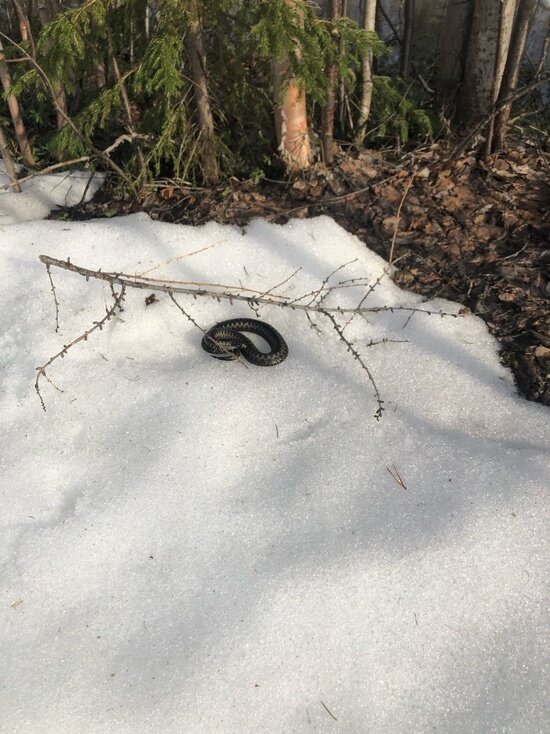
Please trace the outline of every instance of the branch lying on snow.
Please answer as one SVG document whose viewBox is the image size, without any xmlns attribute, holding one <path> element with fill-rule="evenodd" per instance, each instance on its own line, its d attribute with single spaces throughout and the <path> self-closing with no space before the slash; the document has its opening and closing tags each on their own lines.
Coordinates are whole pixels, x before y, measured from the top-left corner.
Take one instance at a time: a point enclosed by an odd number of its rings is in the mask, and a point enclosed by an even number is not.
<svg viewBox="0 0 550 734">
<path fill-rule="evenodd" d="M 355 308 L 328 307 L 323 304 L 329 292 L 350 286 L 350 281 L 343 281 L 336 285 L 329 285 L 329 278 L 350 263 L 341 266 L 324 279 L 320 287 L 312 292 L 291 300 L 287 296 L 273 293 L 277 285 L 266 291 L 254 291 L 242 288 L 252 295 L 245 295 L 234 286 L 223 286 L 219 284 L 197 283 L 192 284 L 179 281 L 158 280 L 142 276 L 88 269 L 74 264 L 68 260 L 59 260 L 42 254 L 39 259 L 46 267 L 55 301 L 56 313 L 56 331 L 58 327 L 59 306 L 50 270 L 52 266 L 74 272 L 88 279 L 93 278 L 110 283 L 114 301 L 112 306 L 106 309 L 105 316 L 77 338 L 66 345 L 38 369 L 35 388 L 44 410 L 46 409 L 39 387 L 39 378 L 44 377 L 55 387 L 45 372 L 56 358 L 63 358 L 71 347 L 82 341 L 86 341 L 89 335 L 97 329 L 101 330 L 106 322 L 119 310 L 127 288 L 143 289 L 163 292 L 167 294 L 179 309 L 195 326 L 204 331 L 189 313 L 183 309 L 174 297 L 175 293 L 219 300 L 227 300 L 232 304 L 236 301 L 243 302 L 256 311 L 259 306 L 271 306 L 303 312 L 311 322 L 311 314 L 318 314 L 327 318 L 348 350 L 366 373 L 373 388 L 377 406 L 374 418 L 379 419 L 384 411 L 382 399 L 372 372 L 352 342 L 345 336 L 344 332 L 354 315 L 402 311 L 408 312 L 411 318 L 416 312 L 427 315 L 451 316 L 456 318 L 458 314 L 406 306 L 364 306 L 365 300 L 381 281 L 379 277 L 373 285 L 364 284 L 368 289 Z M 351 315 L 343 326 L 337 322 L 338 315 Z M 371 346 L 391 340 L 372 341 L 366 346 Z M 296 271 L 278 285 L 285 284 L 295 275 Z M 122 287 L 118 295 L 114 290 L 115 285 Z M 307 304 L 300 303 L 305 297 L 311 297 Z"/>
<path fill-rule="evenodd" d="M 45 370 L 58 358 L 63 358 L 71 347 L 82 341 L 86 341 L 89 335 L 96 330 L 101 330 L 107 321 L 111 319 L 115 314 L 117 310 L 122 310 L 122 302 L 125 296 L 126 288 L 123 286 L 118 294 L 112 291 L 114 301 L 112 306 L 106 310 L 106 314 L 100 321 L 94 322 L 93 326 L 68 344 L 63 346 L 63 349 L 54 355 L 42 366 L 37 368 L 37 374 L 35 382 L 35 389 L 41 402 L 44 411 L 46 411 L 45 403 L 40 392 L 39 380 L 42 376 L 56 389 L 61 392 L 61 390 L 51 381 Z M 49 273 L 52 286 L 55 297 L 55 292 L 52 279 Z M 57 310 L 56 312 L 56 321 L 57 319 Z"/>
<path fill-rule="evenodd" d="M 239 293 L 230 293 L 214 290 L 218 286 L 214 284 L 204 284 L 205 286 L 190 287 L 178 285 L 178 281 L 170 281 L 170 286 L 163 282 L 122 273 L 104 272 L 100 270 L 91 270 L 71 263 L 70 259 L 60 260 L 42 254 L 38 259 L 45 264 L 74 272 L 79 274 L 87 279 L 92 278 L 102 280 L 122 286 L 171 293 L 178 293 L 190 295 L 194 297 L 210 297 L 217 300 L 242 301 L 250 305 L 268 305 L 308 312 L 340 314 L 358 314 L 402 311 L 443 316 L 457 317 L 459 315 L 448 312 L 402 306 L 385 306 L 352 308 L 330 307 L 299 304 L 296 299 L 290 302 L 282 295 L 272 294 L 268 297 L 260 295 L 246 296 Z"/>
</svg>

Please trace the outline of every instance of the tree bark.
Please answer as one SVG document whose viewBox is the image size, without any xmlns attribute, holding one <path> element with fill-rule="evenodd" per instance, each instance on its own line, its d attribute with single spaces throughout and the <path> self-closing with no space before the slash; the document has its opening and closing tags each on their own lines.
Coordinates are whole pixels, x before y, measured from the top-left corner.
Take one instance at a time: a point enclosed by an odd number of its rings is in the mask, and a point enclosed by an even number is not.
<svg viewBox="0 0 550 734">
<path fill-rule="evenodd" d="M 510 42 L 510 46 L 503 75 L 498 98 L 498 103 L 504 103 L 513 93 L 516 89 L 525 46 L 528 35 L 538 4 L 538 0 L 518 0 L 518 9 Z M 495 120 L 495 132 L 493 144 L 493 150 L 501 149 L 505 143 L 507 126 L 511 111 L 511 102 L 503 105 Z"/>
<path fill-rule="evenodd" d="M 457 120 L 466 129 L 471 129 L 482 119 L 487 116 L 491 107 L 493 87 L 495 56 L 496 52 L 500 11 L 500 3 L 495 0 L 475 0 L 470 36 L 463 80 L 458 99 Z"/>
<path fill-rule="evenodd" d="M 16 140 L 24 162 L 27 167 L 31 169 L 35 167 L 35 162 L 32 154 L 23 120 L 21 114 L 18 101 L 14 94 L 7 96 L 7 102 L 14 128 Z M 5 92 L 8 93 L 12 86 L 12 79 L 7 65 L 4 58 L 2 41 L 0 39 L 0 81 Z"/>
<path fill-rule="evenodd" d="M 52 80 L 51 84 L 55 95 L 55 100 L 57 104 L 56 111 L 56 122 L 58 130 L 63 128 L 66 123 L 66 117 L 62 114 L 61 109 L 66 115 L 68 110 L 66 95 L 62 82 L 59 80 Z M 47 0 L 39 0 L 38 5 L 38 14 L 43 27 L 49 23 L 54 17 L 55 11 Z"/>
<path fill-rule="evenodd" d="M 12 0 L 14 6 L 19 20 L 20 36 L 22 41 L 25 42 L 30 41 L 32 45 L 32 51 L 34 55 L 34 45 L 31 30 L 29 19 L 25 8 L 21 1 L 22 0 Z"/>
<path fill-rule="evenodd" d="M 279 153 L 289 173 L 299 172 L 308 168 L 311 162 L 311 150 L 308 127 L 305 90 L 300 89 L 296 79 L 289 78 L 290 64 L 288 57 L 273 60 L 273 79 L 275 110 L 275 126 Z M 290 6 L 295 8 L 294 0 L 285 0 Z"/>
<path fill-rule="evenodd" d="M 501 0 L 501 6 L 493 78 L 493 88 L 491 98 L 491 106 L 494 107 L 498 100 L 501 83 L 507 57 L 516 6 L 516 0 Z M 484 159 L 488 159 L 492 149 L 495 118 L 491 115 L 487 128 L 486 138 L 484 148 Z"/>
<path fill-rule="evenodd" d="M 439 100 L 443 105 L 452 105 L 455 101 L 458 89 L 463 77 L 467 46 L 472 19 L 474 0 L 466 0 L 462 3 L 455 0 L 447 0 L 446 10 L 442 27 L 439 34 L 439 38 L 437 83 Z"/>
<path fill-rule="evenodd" d="M 358 126 L 355 138 L 355 144 L 359 146 L 363 144 L 366 132 L 366 125 L 368 121 L 372 102 L 373 88 L 373 55 L 371 49 L 367 49 L 362 64 L 362 76 L 361 97 L 358 121 Z M 375 31 L 377 0 L 363 0 L 362 11 L 362 27 L 366 30 L 371 31 Z"/>
<path fill-rule="evenodd" d="M 304 90 L 300 90 L 296 80 L 292 78 L 285 83 L 289 70 L 289 64 L 288 59 L 281 59 L 274 62 L 273 67 L 273 79 L 275 102 L 275 124 L 279 153 L 289 173 L 297 172 L 309 168 L 311 161 L 311 153 L 306 106 L 306 95 Z"/>
<path fill-rule="evenodd" d="M 415 0 L 405 0 L 404 9 L 404 23 L 403 42 L 401 50 L 401 56 L 400 71 L 402 78 L 406 79 L 410 76 L 411 60 L 412 36 L 413 32 L 415 9 Z"/>
<path fill-rule="evenodd" d="M 336 94 L 337 74 L 336 64 L 330 64 L 327 71 L 329 81 L 329 85 L 326 104 L 323 109 L 322 120 L 322 137 L 323 157 L 326 164 L 331 165 L 334 159 L 334 125 Z M 336 20 L 340 18 L 342 13 L 342 4 L 341 0 L 332 0 L 331 5 L 331 20 Z M 339 41 L 335 37 L 332 41 L 336 44 Z"/>
<path fill-rule="evenodd" d="M 206 56 L 199 8 L 197 0 L 191 0 L 188 4 L 188 27 L 185 40 L 191 64 L 191 70 L 197 107 L 202 145 L 202 161 L 204 177 L 208 183 L 213 184 L 219 182 L 220 174 L 217 156 L 217 143 L 212 112 L 210 102 L 206 70 Z"/>
<path fill-rule="evenodd" d="M 0 124 L 0 155 L 3 159 L 8 177 L 15 183 L 17 180 L 17 174 L 13 160 L 4 131 Z M 20 193 L 21 189 L 18 183 L 12 187 L 14 191 Z"/>
</svg>

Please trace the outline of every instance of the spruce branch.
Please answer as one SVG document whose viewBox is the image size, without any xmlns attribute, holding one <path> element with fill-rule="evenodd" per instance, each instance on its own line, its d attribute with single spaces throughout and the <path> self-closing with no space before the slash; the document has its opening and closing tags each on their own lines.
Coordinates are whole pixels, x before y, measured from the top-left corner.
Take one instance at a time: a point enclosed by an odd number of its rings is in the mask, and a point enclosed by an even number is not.
<svg viewBox="0 0 550 734">
<path fill-rule="evenodd" d="M 122 179 L 137 198 L 137 194 L 131 178 L 113 161 L 107 153 L 97 148 L 87 135 L 82 132 L 63 108 L 63 106 L 59 103 L 58 96 L 50 79 L 44 69 L 37 61 L 35 56 L 30 56 L 22 46 L 9 36 L 0 31 L 0 37 L 3 38 L 24 54 L 29 62 L 37 72 L 49 96 L 56 111 L 87 148 L 93 152 L 95 157 L 100 159 Z"/>
</svg>

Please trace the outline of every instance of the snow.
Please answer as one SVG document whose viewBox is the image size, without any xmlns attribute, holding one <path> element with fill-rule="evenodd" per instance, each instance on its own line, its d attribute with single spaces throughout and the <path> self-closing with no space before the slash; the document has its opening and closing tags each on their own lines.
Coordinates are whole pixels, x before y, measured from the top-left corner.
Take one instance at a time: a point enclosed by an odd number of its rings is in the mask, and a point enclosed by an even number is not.
<svg viewBox="0 0 550 734">
<path fill-rule="evenodd" d="M 42 380 L 45 413 L 34 389 L 35 369 L 101 317 L 111 300 L 108 286 L 52 267 L 60 311 L 60 332 L 56 334 L 54 300 L 40 253 L 87 267 L 189 281 L 231 284 L 266 291 L 302 269 L 275 291 L 293 298 L 316 289 L 339 266 L 329 283 L 356 278 L 381 279 L 364 305 L 414 306 L 458 314 L 459 305 L 443 301 L 424 304 L 389 281 L 386 263 L 326 216 L 277 226 L 257 219 L 246 230 L 212 223 L 196 228 L 154 222 L 144 214 L 88 222 L 22 221 L 29 207 L 13 194 L 0 195 L 0 239 L 1 469 L 0 614 L 2 732 L 197 732 L 334 732 L 382 734 L 497 732 L 534 734 L 547 731 L 548 631 L 546 574 L 548 551 L 545 519 L 550 459 L 548 410 L 519 397 L 483 322 L 474 316 L 438 317 L 397 311 L 356 317 L 346 330 L 374 374 L 387 410 L 377 423 L 372 385 L 327 320 L 317 315 L 318 334 L 301 313 L 265 306 L 259 314 L 286 337 L 291 355 L 282 365 L 268 369 L 216 361 L 200 349 L 201 334 L 162 292 L 149 308 L 143 302 L 149 291 L 129 290 L 124 312 L 49 367 L 48 376 L 63 393 Z M 255 316 L 246 305 L 180 295 L 177 300 L 203 328 L 237 315 Z M 354 307 L 365 292 L 365 286 L 334 289 L 324 305 Z M 43 200 L 44 178 L 26 194 Z M 383 338 L 400 341 L 365 346 Z M 391 477 L 397 470 L 407 489 Z"/>
<path fill-rule="evenodd" d="M 12 182 L 5 172 L 5 165 L 0 160 L 0 227 L 6 225 L 41 219 L 47 217 L 51 211 L 61 206 L 71 207 L 79 204 L 82 200 L 87 201 L 91 199 L 101 186 L 104 180 L 104 175 L 100 173 L 87 173 L 82 171 L 46 174 L 23 182 L 21 186 L 21 193 L 15 193 L 8 185 Z M 21 166 L 16 167 L 21 172 Z"/>
</svg>

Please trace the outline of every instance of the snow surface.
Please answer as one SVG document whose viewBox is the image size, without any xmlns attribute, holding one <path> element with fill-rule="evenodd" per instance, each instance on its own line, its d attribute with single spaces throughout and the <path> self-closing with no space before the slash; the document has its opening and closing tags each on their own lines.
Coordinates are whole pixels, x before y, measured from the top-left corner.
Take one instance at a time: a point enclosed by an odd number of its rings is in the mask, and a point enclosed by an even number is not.
<svg viewBox="0 0 550 734">
<path fill-rule="evenodd" d="M 52 268 L 60 306 L 61 333 L 54 333 L 54 303 L 45 269 L 37 259 L 43 253 L 92 268 L 143 273 L 162 278 L 233 284 L 265 291 L 303 268 L 277 291 L 293 298 L 317 288 L 336 267 L 353 260 L 329 282 L 362 277 L 382 280 L 365 304 L 419 305 L 421 299 L 398 289 L 384 274 L 386 263 L 326 216 L 277 226 L 257 220 L 245 230 L 213 224 L 195 228 L 159 223 L 140 214 L 108 220 L 0 225 L 1 482 L 0 723 L 1 732 L 232 733 L 335 732 L 381 734 L 496 732 L 535 734 L 547 731 L 548 642 L 547 589 L 548 546 L 544 514 L 550 475 L 548 410 L 519 397 L 484 324 L 476 317 L 444 318 L 395 312 L 354 319 L 347 332 L 364 355 L 380 387 L 387 411 L 377 423 L 372 387 L 331 326 L 318 317 L 316 333 L 302 314 L 265 306 L 260 314 L 287 338 L 291 356 L 280 366 L 268 369 L 216 361 L 200 349 L 201 334 L 165 295 L 146 308 L 146 291 L 129 291 L 124 313 L 52 365 L 48 375 L 63 393 L 43 381 L 44 413 L 34 390 L 34 369 L 103 315 L 111 297 L 107 285 Z M 243 304 L 177 297 L 203 328 L 228 317 L 253 314 Z M 354 307 L 366 289 L 355 287 L 335 290 L 325 304 Z M 15 195 L 1 195 L 0 213 L 16 221 Z M 457 313 L 459 305 L 440 301 L 428 305 Z M 365 346 L 383 338 L 409 341 Z M 398 470 L 406 490 L 389 473 Z"/>
<path fill-rule="evenodd" d="M 100 173 L 90 173 L 80 171 L 68 173 L 54 173 L 36 177 L 21 184 L 22 193 L 15 193 L 11 188 L 1 188 L 11 183 L 11 179 L 6 175 L 4 163 L 0 162 L 0 226 L 34 220 L 47 217 L 51 211 L 61 206 L 73 207 L 82 201 L 89 201 L 101 186 L 104 180 L 104 175 Z M 21 171 L 21 166 L 16 167 Z"/>
</svg>

